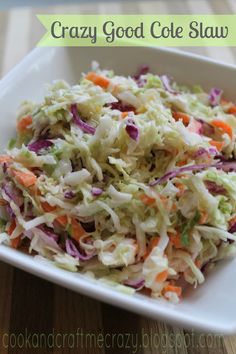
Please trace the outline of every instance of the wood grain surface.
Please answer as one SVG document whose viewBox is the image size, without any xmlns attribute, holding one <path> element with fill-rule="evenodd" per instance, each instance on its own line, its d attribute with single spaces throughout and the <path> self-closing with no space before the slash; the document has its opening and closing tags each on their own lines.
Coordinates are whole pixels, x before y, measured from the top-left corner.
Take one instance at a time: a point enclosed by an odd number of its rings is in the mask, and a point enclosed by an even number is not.
<svg viewBox="0 0 236 354">
<path fill-rule="evenodd" d="M 0 262 L 0 354 L 33 353 L 87 353 L 98 354 L 137 353 L 144 354 L 153 353 L 183 354 L 187 353 L 194 354 L 213 354 L 236 353 L 236 336 L 226 337 L 209 333 L 195 333 L 190 327 L 188 331 L 156 321 L 151 320 L 91 299 L 45 281 Z M 43 29 L 34 16 L 38 13 L 173 13 L 234 13 L 236 9 L 236 0 L 223 1 L 219 0 L 164 0 L 162 1 L 119 2 L 76 5 L 45 8 L 15 8 L 8 12 L 0 13 L 0 70 L 1 76 L 8 72 L 11 68 L 33 48 L 43 33 Z M 187 48 L 187 50 L 195 52 L 231 63 L 236 63 L 236 48 Z"/>
</svg>

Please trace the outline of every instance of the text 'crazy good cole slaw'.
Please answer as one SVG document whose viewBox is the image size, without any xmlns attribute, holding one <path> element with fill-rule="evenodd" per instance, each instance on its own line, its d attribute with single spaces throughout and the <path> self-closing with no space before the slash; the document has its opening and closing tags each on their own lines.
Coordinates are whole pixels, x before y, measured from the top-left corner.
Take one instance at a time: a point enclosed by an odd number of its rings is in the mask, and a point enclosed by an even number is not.
<svg viewBox="0 0 236 354">
<path fill-rule="evenodd" d="M 222 91 L 214 88 L 207 94 L 198 85 L 190 89 L 176 84 L 166 75 L 160 76 L 151 74 L 147 66 L 143 66 L 134 77 L 116 76 L 112 71 L 100 70 L 97 63 L 93 63 L 92 71 L 83 76 L 78 85 L 70 86 L 65 81 L 57 81 L 49 88 L 49 92 L 42 103 L 23 102 L 18 117 L 16 139 L 10 141 L 6 154 L 0 156 L 0 225 L 1 229 L 0 242 L 35 255 L 40 259 L 45 259 L 60 267 L 74 272 L 79 271 L 89 276 L 98 278 L 127 292 L 146 291 L 154 297 L 163 297 L 177 303 L 185 283 L 196 285 L 204 281 L 204 270 L 219 260 L 235 254 L 236 226 L 236 164 L 235 160 L 236 106 L 222 97 Z"/>
</svg>

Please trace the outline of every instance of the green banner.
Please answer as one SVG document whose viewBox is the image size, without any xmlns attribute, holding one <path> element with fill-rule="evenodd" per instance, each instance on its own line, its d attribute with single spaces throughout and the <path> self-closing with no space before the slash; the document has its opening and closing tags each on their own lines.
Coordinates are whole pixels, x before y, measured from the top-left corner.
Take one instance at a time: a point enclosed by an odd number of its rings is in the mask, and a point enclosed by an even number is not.
<svg viewBox="0 0 236 354">
<path fill-rule="evenodd" d="M 45 34 L 38 44 L 38 46 L 140 46 L 236 46 L 236 15 L 141 15 L 64 15 L 37 15 L 38 19 L 42 23 L 46 30 Z"/>
</svg>

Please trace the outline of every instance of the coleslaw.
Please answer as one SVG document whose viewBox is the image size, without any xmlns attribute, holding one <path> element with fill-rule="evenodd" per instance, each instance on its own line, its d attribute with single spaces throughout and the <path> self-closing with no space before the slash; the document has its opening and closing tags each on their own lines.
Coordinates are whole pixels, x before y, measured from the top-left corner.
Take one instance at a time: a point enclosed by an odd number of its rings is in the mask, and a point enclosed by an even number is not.
<svg viewBox="0 0 236 354">
<path fill-rule="evenodd" d="M 0 243 L 32 254 L 39 259 L 44 259 L 59 267 L 74 272 L 79 272 L 115 286 L 129 293 L 142 292 L 177 303 L 181 297 L 186 284 L 190 284 L 195 287 L 205 281 L 206 270 L 222 259 L 235 255 L 236 227 L 236 104 L 223 98 L 223 91 L 215 87 L 206 93 L 200 86 L 188 87 L 177 84 L 168 75 L 153 75 L 145 64 L 134 76 L 120 76 L 109 70 L 101 70 L 98 64 L 94 61 L 91 72 L 83 75 L 78 84 L 72 86 L 60 79 L 48 87 L 48 92 L 42 103 L 23 102 L 18 113 L 16 138 L 11 140 L 5 154 L 0 155 Z"/>
</svg>

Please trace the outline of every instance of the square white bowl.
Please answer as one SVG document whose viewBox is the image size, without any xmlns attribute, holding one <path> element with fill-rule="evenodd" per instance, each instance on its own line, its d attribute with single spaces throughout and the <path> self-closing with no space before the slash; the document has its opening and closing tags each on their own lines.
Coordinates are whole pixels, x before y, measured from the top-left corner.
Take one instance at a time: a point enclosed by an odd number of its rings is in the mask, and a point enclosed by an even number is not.
<svg viewBox="0 0 236 354">
<path fill-rule="evenodd" d="M 132 75 L 140 64 L 149 64 L 153 72 L 172 75 L 179 82 L 187 84 L 200 84 L 206 89 L 217 86 L 225 90 L 225 96 L 234 99 L 236 95 L 236 67 L 220 63 L 194 55 L 170 50 L 151 48 L 98 48 L 38 48 L 33 51 L 0 82 L 0 150 L 2 151 L 7 145 L 8 140 L 15 135 L 15 116 L 17 108 L 22 100 L 28 99 L 39 101 L 43 98 L 45 91 L 45 84 L 57 79 L 64 79 L 73 84 L 79 81 L 81 72 L 89 71 L 91 60 L 99 61 L 103 68 L 110 68 L 121 74 Z M 24 270 L 83 294 L 157 320 L 163 320 L 173 324 L 205 331 L 231 334 L 236 332 L 236 284 L 235 280 L 236 259 L 222 262 L 208 275 L 205 283 L 194 290 L 189 291 L 179 305 L 173 305 L 161 299 L 153 299 L 137 294 L 133 296 L 123 294 L 109 287 L 98 281 L 91 280 L 78 273 L 72 273 L 38 262 L 34 258 L 19 251 L 0 245 L 0 259 Z"/>
</svg>

